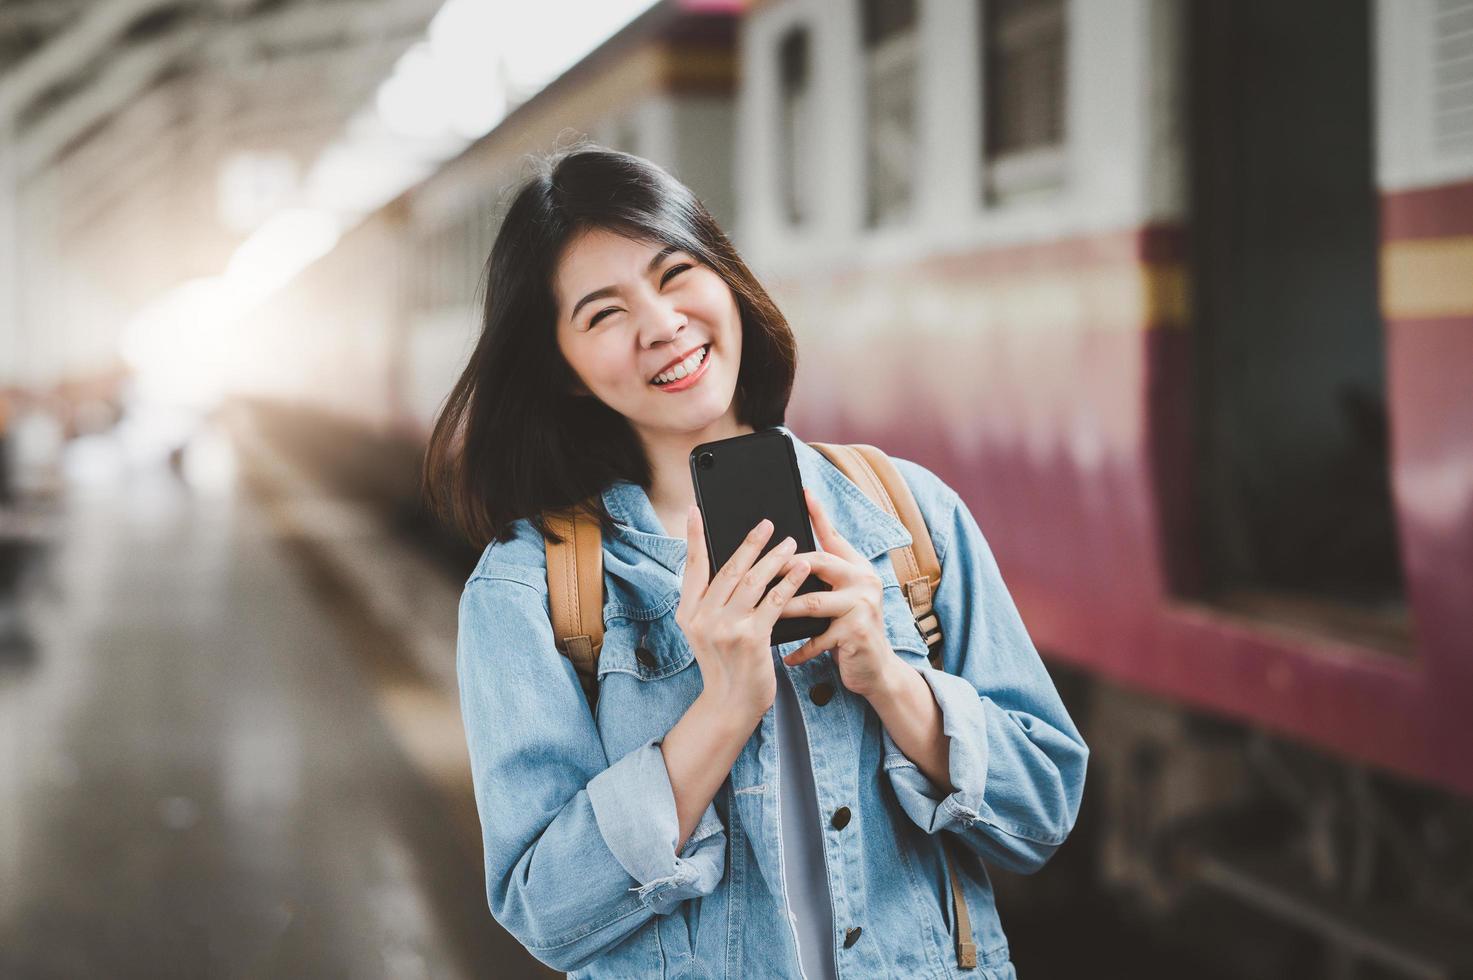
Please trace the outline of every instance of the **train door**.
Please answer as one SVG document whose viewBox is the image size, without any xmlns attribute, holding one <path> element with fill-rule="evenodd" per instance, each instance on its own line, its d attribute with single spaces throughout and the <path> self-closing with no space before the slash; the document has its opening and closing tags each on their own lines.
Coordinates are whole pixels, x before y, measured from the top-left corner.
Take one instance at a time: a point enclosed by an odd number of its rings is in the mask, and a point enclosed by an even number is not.
<svg viewBox="0 0 1473 980">
<path fill-rule="evenodd" d="M 1404 618 L 1389 482 L 1383 328 L 1378 306 L 1378 207 L 1374 164 L 1371 12 L 1367 0 L 1235 0 L 1191 3 L 1188 32 L 1194 374 L 1201 548 L 1206 589 L 1216 602 L 1260 614 L 1314 619 L 1333 630 L 1337 620 L 1362 636 L 1373 627 L 1343 617 L 1381 616 L 1393 641 Z"/>
</svg>

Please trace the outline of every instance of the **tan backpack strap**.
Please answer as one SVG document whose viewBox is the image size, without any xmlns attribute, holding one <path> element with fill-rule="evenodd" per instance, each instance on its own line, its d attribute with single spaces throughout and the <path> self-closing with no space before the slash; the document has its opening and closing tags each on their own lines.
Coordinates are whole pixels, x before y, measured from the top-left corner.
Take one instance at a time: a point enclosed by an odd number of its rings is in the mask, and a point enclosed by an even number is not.
<svg viewBox="0 0 1473 980">
<path fill-rule="evenodd" d="M 952 850 L 953 845 L 944 832 L 940 838 L 946 860 L 953 902 L 956 931 L 955 947 L 958 967 L 962 969 L 974 969 L 977 965 L 977 956 L 966 899 L 960 885 Z"/>
<path fill-rule="evenodd" d="M 904 524 L 912 539 L 912 544 L 890 550 L 891 561 L 917 624 L 929 648 L 931 664 L 939 670 L 942 633 L 933 605 L 941 574 L 941 568 L 926 524 L 909 486 L 887 455 L 876 447 L 865 444 L 846 445 L 810 443 L 812 447 L 820 451 L 871 499 Z M 944 834 L 940 838 L 950 883 L 956 929 L 955 946 L 958 968 L 976 969 L 977 958 L 968 909 L 953 853 Z"/>
<path fill-rule="evenodd" d="M 933 599 L 940 580 L 941 568 L 926 524 L 909 486 L 887 455 L 876 447 L 864 444 L 844 445 L 813 443 L 813 447 L 819 450 L 872 500 L 901 521 L 910 533 L 913 543 L 891 550 L 890 555 L 893 567 L 921 634 L 929 648 L 931 663 L 939 669 L 942 636 L 939 621 L 933 611 Z"/>
<path fill-rule="evenodd" d="M 939 666 L 941 635 L 939 620 L 934 614 L 933 599 L 941 578 L 941 568 L 926 524 L 909 486 L 887 455 L 875 446 L 856 444 L 853 448 L 859 451 L 885 489 L 892 513 L 899 518 L 911 534 L 913 545 L 892 551 L 892 564 L 898 551 L 902 562 L 898 576 L 921 633 L 930 650 L 933 664 Z"/>
<path fill-rule="evenodd" d="M 597 665 L 604 634 L 601 529 L 596 518 L 583 506 L 566 511 L 546 513 L 543 520 L 563 541 L 560 545 L 544 539 L 547 561 L 549 609 L 556 646 L 571 660 L 592 705 L 597 689 Z"/>
</svg>

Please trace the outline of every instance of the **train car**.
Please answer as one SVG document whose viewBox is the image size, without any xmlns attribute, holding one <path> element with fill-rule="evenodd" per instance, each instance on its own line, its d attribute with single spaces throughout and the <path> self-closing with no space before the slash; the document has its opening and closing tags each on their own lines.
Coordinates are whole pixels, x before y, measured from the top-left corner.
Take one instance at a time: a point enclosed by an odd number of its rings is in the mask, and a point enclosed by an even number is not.
<svg viewBox="0 0 1473 980">
<path fill-rule="evenodd" d="M 1199 877 L 1325 936 L 1373 935 L 1412 958 L 1390 916 L 1363 930 L 1355 923 L 1394 866 L 1452 916 L 1471 911 L 1448 883 L 1469 872 L 1467 795 L 1473 792 L 1473 208 L 1473 3 L 1459 0 L 1185 3 L 1168 0 L 1018 0 L 831 3 L 791 0 L 757 4 L 743 21 L 738 240 L 799 331 L 802 356 L 792 424 L 827 439 L 872 441 L 931 466 L 972 505 L 1037 642 L 1053 659 L 1104 680 L 1087 718 L 1108 869 L 1165 891 L 1164 846 L 1176 832 L 1231 837 L 1258 796 L 1277 797 L 1294 811 L 1275 847 L 1203 846 L 1191 851 Z"/>
<path fill-rule="evenodd" d="M 1076 704 L 1093 749 L 1090 796 L 1100 873 L 1168 905 L 1184 880 L 1208 884 L 1331 941 L 1343 954 L 1430 976 L 1457 959 L 1432 921 L 1469 922 L 1473 904 L 1462 885 L 1473 864 L 1473 314 L 1473 0 L 1243 0 L 1228 5 L 1170 0 L 768 0 L 740 5 L 665 1 L 630 25 L 447 166 L 368 221 L 285 291 L 269 311 L 314 353 L 287 387 L 367 444 L 387 434 L 415 449 L 468 352 L 476 325 L 478 285 L 504 193 L 521 175 L 523 157 L 580 134 L 652 157 L 689 183 L 727 226 L 798 332 L 801 361 L 789 423 L 813 439 L 872 442 L 929 466 L 961 493 L 979 519 L 1038 646 L 1061 672 L 1082 679 Z M 1409 899 L 1396 914 L 1375 903 Z"/>
</svg>

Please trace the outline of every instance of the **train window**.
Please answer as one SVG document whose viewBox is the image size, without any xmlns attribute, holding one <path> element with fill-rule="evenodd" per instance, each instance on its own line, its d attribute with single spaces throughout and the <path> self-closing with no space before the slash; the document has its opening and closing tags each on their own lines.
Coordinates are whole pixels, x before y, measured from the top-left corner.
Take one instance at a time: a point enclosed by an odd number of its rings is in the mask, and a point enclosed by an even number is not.
<svg viewBox="0 0 1473 980">
<path fill-rule="evenodd" d="M 1438 152 L 1449 155 L 1473 152 L 1473 0 L 1445 0 L 1439 6 L 1434 27 L 1434 140 Z"/>
<path fill-rule="evenodd" d="M 981 132 L 983 136 L 984 192 L 989 201 L 1011 199 L 1060 186 L 1064 174 L 1065 20 L 1063 0 L 982 0 L 980 44 L 984 69 Z"/>
<path fill-rule="evenodd" d="M 910 217 L 915 183 L 917 128 L 916 91 L 918 52 L 916 0 L 863 0 L 862 15 L 865 52 L 866 158 L 866 224 L 876 226 L 900 223 Z"/>
<path fill-rule="evenodd" d="M 809 203 L 806 183 L 811 173 L 811 148 L 815 121 L 811 118 L 810 49 L 809 32 L 804 28 L 794 28 L 781 40 L 778 52 L 780 88 L 780 103 L 779 177 L 785 216 L 791 224 L 801 224 L 807 216 Z"/>
<path fill-rule="evenodd" d="M 1192 5 L 1189 26 L 1192 253 L 1194 423 L 1199 592 L 1226 607 L 1404 651 L 1411 649 L 1391 484 L 1391 435 L 1379 280 L 1380 200 L 1375 173 L 1373 0 L 1239 0 Z"/>
</svg>

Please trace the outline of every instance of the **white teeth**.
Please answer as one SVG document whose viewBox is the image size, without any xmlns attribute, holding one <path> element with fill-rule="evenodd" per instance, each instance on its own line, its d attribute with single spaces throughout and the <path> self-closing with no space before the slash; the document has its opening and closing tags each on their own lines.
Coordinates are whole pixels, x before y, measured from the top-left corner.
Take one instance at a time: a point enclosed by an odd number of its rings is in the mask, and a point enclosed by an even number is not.
<svg viewBox="0 0 1473 980">
<path fill-rule="evenodd" d="M 704 345 L 687 359 L 671 369 L 656 376 L 653 383 L 666 383 L 684 378 L 694 371 L 704 359 L 707 349 Z"/>
</svg>

